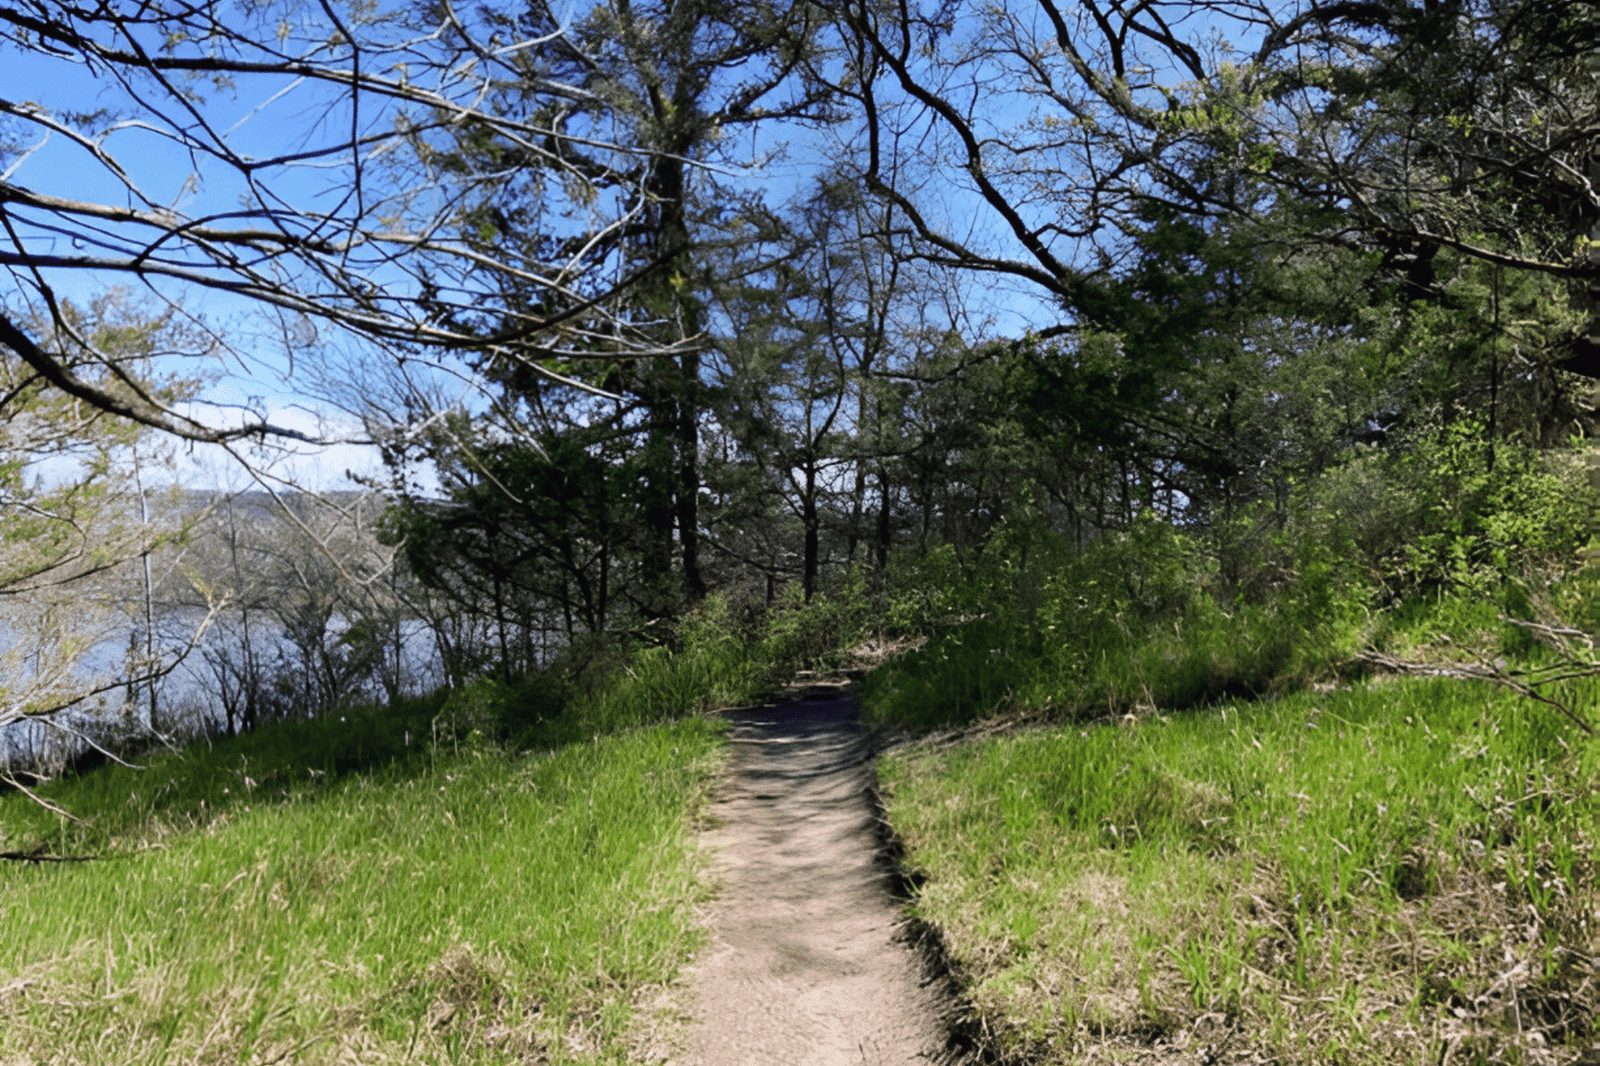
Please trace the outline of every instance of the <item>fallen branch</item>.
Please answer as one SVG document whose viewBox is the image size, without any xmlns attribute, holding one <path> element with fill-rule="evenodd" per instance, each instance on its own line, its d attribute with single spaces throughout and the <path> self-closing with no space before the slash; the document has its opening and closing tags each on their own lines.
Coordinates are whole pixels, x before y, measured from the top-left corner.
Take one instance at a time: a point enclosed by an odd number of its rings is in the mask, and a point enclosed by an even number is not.
<svg viewBox="0 0 1600 1066">
<path fill-rule="evenodd" d="M 81 825 L 88 825 L 85 821 L 62 808 L 47 801 L 18 781 L 14 775 L 9 773 L 0 773 L 0 784 L 15 788 L 35 803 L 52 813 Z"/>
<path fill-rule="evenodd" d="M 0 860 L 30 862 L 35 864 L 46 863 L 72 863 L 93 861 L 93 857 L 85 856 L 57 856 L 44 853 L 42 849 L 38 849 L 32 852 L 0 852 Z"/>
<path fill-rule="evenodd" d="M 1538 687 L 1569 681 L 1600 676 L 1600 663 L 1573 658 L 1548 666 L 1525 670 L 1508 669 L 1503 659 L 1490 660 L 1480 659 L 1476 663 L 1411 661 L 1401 659 L 1369 648 L 1356 657 L 1361 661 L 1371 663 L 1393 672 L 1483 681 L 1500 686 L 1558 711 L 1587 735 L 1594 736 L 1595 730 L 1582 715 L 1558 699 L 1538 691 Z M 1506 619 L 1514 624 L 1537 631 L 1546 636 L 1567 638 L 1573 635 L 1589 638 L 1579 632 Z M 1561 650 L 1570 652 L 1570 646 L 1563 638 Z"/>
</svg>

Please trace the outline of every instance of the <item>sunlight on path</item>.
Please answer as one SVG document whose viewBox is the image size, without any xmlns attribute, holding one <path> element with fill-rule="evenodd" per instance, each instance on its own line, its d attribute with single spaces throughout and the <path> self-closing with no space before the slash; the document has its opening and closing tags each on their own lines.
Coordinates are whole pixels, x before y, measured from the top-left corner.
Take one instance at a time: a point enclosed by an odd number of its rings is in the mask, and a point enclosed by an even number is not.
<svg viewBox="0 0 1600 1066">
<path fill-rule="evenodd" d="M 899 917 L 888 887 L 891 870 L 881 858 L 872 799 L 873 761 L 853 696 L 737 711 L 728 777 L 710 811 L 715 827 L 705 838 L 714 850 L 720 891 L 707 916 L 714 937 L 691 978 L 694 1020 L 681 1066 L 817 1066 L 949 1062 L 939 996 L 916 953 L 896 937 Z"/>
</svg>

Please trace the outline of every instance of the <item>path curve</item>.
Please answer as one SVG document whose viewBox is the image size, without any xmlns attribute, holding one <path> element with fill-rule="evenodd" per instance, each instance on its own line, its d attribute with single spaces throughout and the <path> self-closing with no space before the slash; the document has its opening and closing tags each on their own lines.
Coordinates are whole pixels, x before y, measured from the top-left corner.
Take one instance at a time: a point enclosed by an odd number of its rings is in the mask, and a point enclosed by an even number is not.
<svg viewBox="0 0 1600 1066">
<path fill-rule="evenodd" d="M 894 872 L 883 856 L 875 797 L 875 751 L 853 695 L 836 695 L 728 713 L 733 725 L 731 763 L 710 811 L 712 827 L 704 837 L 713 850 L 719 891 L 706 917 L 714 937 L 690 976 L 692 1022 L 680 1066 L 893 1066 L 956 1062 L 948 1048 L 944 983 L 930 979 L 920 956 L 898 936 L 903 926 L 891 890 Z"/>
</svg>

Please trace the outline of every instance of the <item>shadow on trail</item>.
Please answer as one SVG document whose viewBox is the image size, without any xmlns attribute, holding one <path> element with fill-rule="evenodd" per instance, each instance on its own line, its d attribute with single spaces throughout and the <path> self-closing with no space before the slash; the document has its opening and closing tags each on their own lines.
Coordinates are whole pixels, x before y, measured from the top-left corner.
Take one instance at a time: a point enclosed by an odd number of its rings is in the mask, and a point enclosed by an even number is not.
<svg viewBox="0 0 1600 1066">
<path fill-rule="evenodd" d="M 684 1063 L 708 1066 L 952 1063 L 946 1024 L 951 1005 L 915 950 L 900 937 L 895 869 L 885 857 L 875 795 L 875 737 L 861 725 L 856 697 L 842 694 L 727 713 L 734 726 L 728 773 L 710 812 L 714 828 L 705 835 L 715 857 L 719 891 L 707 917 L 714 937 L 693 978 L 695 1023 Z"/>
</svg>

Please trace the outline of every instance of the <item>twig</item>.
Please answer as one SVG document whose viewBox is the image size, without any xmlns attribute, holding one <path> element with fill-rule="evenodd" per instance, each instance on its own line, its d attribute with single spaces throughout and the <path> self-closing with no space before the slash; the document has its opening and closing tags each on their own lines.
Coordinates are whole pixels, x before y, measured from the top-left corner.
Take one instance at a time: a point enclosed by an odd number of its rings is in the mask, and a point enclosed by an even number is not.
<svg viewBox="0 0 1600 1066">
<path fill-rule="evenodd" d="M 1529 631 L 1536 636 L 1544 638 L 1547 643 L 1563 651 L 1569 651 L 1568 638 L 1575 638 L 1581 642 L 1586 650 L 1594 651 L 1594 639 L 1592 635 L 1580 630 L 1567 627 L 1550 625 L 1502 616 L 1502 621 Z"/>
<path fill-rule="evenodd" d="M 40 806 L 62 817 L 81 825 L 87 825 L 88 823 L 60 807 L 49 802 L 22 784 L 10 772 L 0 773 L 0 783 L 16 788 L 31 800 Z"/>
<path fill-rule="evenodd" d="M 1600 676 L 1600 664 L 1575 661 L 1528 672 L 1511 672 L 1494 663 L 1450 663 L 1410 662 L 1370 649 L 1359 654 L 1358 659 L 1398 672 L 1490 682 L 1499 685 L 1527 698 L 1546 705 L 1558 711 L 1587 735 L 1594 736 L 1595 730 L 1579 713 L 1560 701 L 1537 691 L 1533 685 Z M 1565 671 L 1558 676 L 1538 678 L 1526 682 L 1518 679 L 1557 669 Z"/>
<path fill-rule="evenodd" d="M 30 862 L 35 864 L 46 863 L 73 863 L 94 861 L 92 856 L 59 856 L 41 853 L 9 852 L 0 852 L 0 860 Z"/>
<path fill-rule="evenodd" d="M 145 767 L 127 762 L 113 752 L 99 744 L 89 735 L 60 722 L 52 715 L 37 719 L 47 726 L 81 741 L 111 761 L 126 768 L 140 770 Z"/>
</svg>

